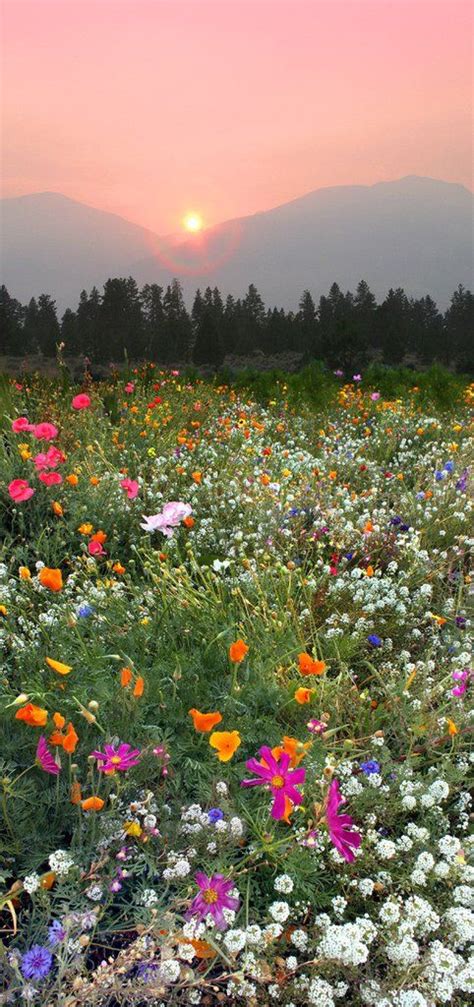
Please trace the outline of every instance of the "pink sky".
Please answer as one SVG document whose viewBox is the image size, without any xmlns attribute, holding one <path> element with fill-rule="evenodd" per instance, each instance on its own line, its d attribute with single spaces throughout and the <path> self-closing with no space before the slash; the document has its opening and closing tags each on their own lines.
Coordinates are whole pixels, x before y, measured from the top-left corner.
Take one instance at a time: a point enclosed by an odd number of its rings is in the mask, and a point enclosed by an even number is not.
<svg viewBox="0 0 474 1007">
<path fill-rule="evenodd" d="M 185 212 L 197 209 L 209 224 L 271 207 L 321 186 L 373 182 L 409 174 L 427 175 L 472 186 L 471 105 L 472 73 L 472 4 L 467 0 L 3 0 L 3 195 L 52 190 L 122 215 L 163 234 L 176 230 Z"/>
</svg>

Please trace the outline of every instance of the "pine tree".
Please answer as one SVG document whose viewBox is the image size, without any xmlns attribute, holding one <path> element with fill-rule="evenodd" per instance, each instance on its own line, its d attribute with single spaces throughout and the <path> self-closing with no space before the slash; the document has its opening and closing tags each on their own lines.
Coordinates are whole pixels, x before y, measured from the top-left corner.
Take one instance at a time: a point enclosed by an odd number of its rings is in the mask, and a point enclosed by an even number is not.
<svg viewBox="0 0 474 1007">
<path fill-rule="evenodd" d="M 4 284 L 0 288 L 0 354 L 23 355 L 26 349 L 23 328 L 23 323 L 26 311 L 19 301 L 9 295 L 8 290 Z"/>
<path fill-rule="evenodd" d="M 165 336 L 163 350 L 163 361 L 181 362 L 189 360 L 192 340 L 192 331 L 191 320 L 185 306 L 181 284 L 175 277 L 167 288 L 163 299 Z"/>
<path fill-rule="evenodd" d="M 216 300 L 215 293 L 208 286 L 202 298 L 198 289 L 194 302 L 192 315 L 195 340 L 193 351 L 193 363 L 198 364 L 211 364 L 217 367 L 222 365 L 224 357 L 224 349 L 221 330 L 221 320 L 216 309 Z"/>
<path fill-rule="evenodd" d="M 453 294 L 450 305 L 445 314 L 445 327 L 446 341 L 450 348 L 451 359 L 456 361 L 458 370 L 472 372 L 474 368 L 474 295 L 461 284 Z"/>
<path fill-rule="evenodd" d="M 64 352 L 67 357 L 76 357 L 80 352 L 78 337 L 78 331 L 77 316 L 75 312 L 68 308 L 64 313 L 61 322 L 61 342 L 64 343 Z"/>
<path fill-rule="evenodd" d="M 77 342 L 78 352 L 91 360 L 109 360 L 105 335 L 102 328 L 100 311 L 101 305 L 101 298 L 98 290 L 94 285 L 89 296 L 85 290 L 81 291 L 77 313 Z"/>
<path fill-rule="evenodd" d="M 38 334 L 38 305 L 35 298 L 31 298 L 27 306 L 25 314 L 23 330 L 24 336 L 24 352 L 28 354 L 37 354 L 40 350 Z"/>
<path fill-rule="evenodd" d="M 38 310 L 36 322 L 37 330 L 37 336 L 39 347 L 44 356 L 49 357 L 55 357 L 57 346 L 60 340 L 60 326 L 57 318 L 55 301 L 49 295 L 41 294 L 38 300 Z"/>
<path fill-rule="evenodd" d="M 133 277 L 108 279 L 105 284 L 100 309 L 100 325 L 102 333 L 105 338 L 104 350 L 107 346 L 107 356 L 109 361 L 121 361 L 126 353 L 130 359 L 138 359 L 142 357 L 144 346 L 144 322 L 141 309 L 140 296 L 136 282 Z"/>
<path fill-rule="evenodd" d="M 408 299 L 402 288 L 392 289 L 391 287 L 384 301 L 377 310 L 378 345 L 382 346 L 384 362 L 395 365 L 402 362 L 409 344 L 410 330 L 410 307 Z"/>
<path fill-rule="evenodd" d="M 146 284 L 142 289 L 140 296 L 142 307 L 144 331 L 144 352 L 145 358 L 154 361 L 162 359 L 161 346 L 164 339 L 164 313 L 162 297 L 163 288 L 157 284 Z"/>
<path fill-rule="evenodd" d="M 316 307 L 311 293 L 306 289 L 302 295 L 299 304 L 299 309 L 296 318 L 298 336 L 296 348 L 299 352 L 302 352 L 307 359 L 318 357 L 320 354 L 319 340 L 318 339 L 319 334 Z"/>
</svg>

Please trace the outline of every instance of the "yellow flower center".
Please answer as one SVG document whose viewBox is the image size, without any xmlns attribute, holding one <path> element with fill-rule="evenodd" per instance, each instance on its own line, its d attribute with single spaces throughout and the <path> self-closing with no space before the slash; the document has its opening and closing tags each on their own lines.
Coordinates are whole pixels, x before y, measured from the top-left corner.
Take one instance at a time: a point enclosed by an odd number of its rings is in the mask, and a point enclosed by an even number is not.
<svg viewBox="0 0 474 1007">
<path fill-rule="evenodd" d="M 207 904 L 214 904 L 218 899 L 218 895 L 217 891 L 213 888 L 204 889 L 202 897 Z"/>
<path fill-rule="evenodd" d="M 121 763 L 121 757 L 119 756 L 113 756 L 112 758 L 111 756 L 110 762 L 117 765 Z"/>
<path fill-rule="evenodd" d="M 278 789 L 284 787 L 285 783 L 285 782 L 284 778 L 280 775 L 276 775 L 272 777 L 271 782 L 271 786 Z"/>
</svg>

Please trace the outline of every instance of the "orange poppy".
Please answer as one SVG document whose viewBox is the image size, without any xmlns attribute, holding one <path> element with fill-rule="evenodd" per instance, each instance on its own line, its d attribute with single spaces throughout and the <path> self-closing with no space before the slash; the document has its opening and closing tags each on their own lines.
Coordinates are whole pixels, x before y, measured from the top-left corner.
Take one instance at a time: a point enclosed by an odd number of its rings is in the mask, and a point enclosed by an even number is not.
<svg viewBox="0 0 474 1007">
<path fill-rule="evenodd" d="M 306 653 L 300 653 L 298 656 L 300 673 L 304 676 L 315 675 L 320 675 L 324 673 L 327 667 L 324 661 L 314 660 Z"/>
<path fill-rule="evenodd" d="M 222 715 L 218 712 L 202 713 L 198 710 L 194 708 L 188 711 L 189 715 L 192 717 L 195 730 L 199 732 L 206 733 L 210 731 L 215 726 L 222 721 Z"/>
<path fill-rule="evenodd" d="M 249 648 L 241 638 L 230 645 L 229 652 L 229 657 L 232 662 L 236 663 L 240 663 L 244 658 L 248 652 Z"/>
<path fill-rule="evenodd" d="M 184 518 L 183 523 L 185 527 L 190 528 L 194 527 L 195 522 L 193 516 L 189 516 Z"/>
<path fill-rule="evenodd" d="M 217 756 L 220 762 L 226 762 L 230 760 L 241 743 L 240 735 L 238 731 L 235 730 L 231 731 L 213 732 L 209 740 L 210 745 L 217 750 Z"/>
<path fill-rule="evenodd" d="M 40 886 L 45 890 L 50 890 L 54 884 L 56 880 L 56 875 L 54 871 L 49 871 L 42 875 L 40 882 Z"/>
<path fill-rule="evenodd" d="M 62 729 L 64 727 L 65 723 L 65 719 L 59 712 L 55 712 L 53 715 L 53 721 L 55 725 L 58 729 Z"/>
<path fill-rule="evenodd" d="M 311 747 L 312 743 L 311 741 L 304 743 L 293 737 L 288 736 L 284 736 L 281 745 L 271 750 L 274 758 L 279 759 L 283 752 L 289 755 L 291 760 L 290 763 L 291 768 L 297 767 Z"/>
<path fill-rule="evenodd" d="M 199 471 L 194 471 L 192 474 L 192 479 L 193 479 L 195 483 L 200 484 L 202 480 L 202 473 Z"/>
<path fill-rule="evenodd" d="M 31 573 L 28 567 L 23 566 L 19 566 L 19 573 L 20 579 L 25 580 L 30 580 L 31 578 Z"/>
<path fill-rule="evenodd" d="M 77 745 L 79 738 L 71 722 L 69 722 L 67 729 L 66 734 L 63 741 L 63 749 L 69 754 L 73 754 Z"/>
<path fill-rule="evenodd" d="M 92 536 L 91 541 L 97 542 L 101 544 L 104 544 L 107 539 L 107 535 L 103 530 L 99 530 Z"/>
<path fill-rule="evenodd" d="M 144 690 L 144 681 L 143 677 L 139 676 L 136 681 L 133 691 L 133 696 L 137 698 L 142 697 Z"/>
<path fill-rule="evenodd" d="M 191 939 L 189 942 L 194 949 L 197 958 L 202 959 L 210 959 L 215 958 L 217 953 L 207 941 L 196 939 Z"/>
<path fill-rule="evenodd" d="M 77 475 L 73 473 L 66 476 L 66 481 L 69 485 L 73 486 L 77 486 L 79 481 Z"/>
<path fill-rule="evenodd" d="M 44 659 L 51 669 L 62 675 L 68 675 L 72 670 L 72 666 L 68 666 L 68 665 L 50 658 L 49 656 Z"/>
<path fill-rule="evenodd" d="M 121 686 L 125 688 L 129 685 L 131 681 L 133 676 L 132 671 L 129 667 L 123 667 L 120 672 L 120 682 Z"/>
<path fill-rule="evenodd" d="M 62 507 L 60 503 L 56 501 L 53 501 L 51 506 L 53 511 L 56 516 L 63 516 L 64 512 Z"/>
<path fill-rule="evenodd" d="M 90 523 L 84 523 L 79 526 L 78 530 L 80 534 L 89 535 L 93 530 L 93 525 Z"/>
<path fill-rule="evenodd" d="M 97 796 L 93 796 L 81 801 L 81 806 L 84 811 L 100 811 L 104 806 L 104 800 Z"/>
<path fill-rule="evenodd" d="M 70 793 L 70 801 L 73 805 L 77 805 L 81 803 L 82 799 L 82 795 L 81 786 L 78 780 L 74 780 L 71 786 Z"/>
<path fill-rule="evenodd" d="M 125 573 L 126 569 L 120 562 L 116 562 L 113 566 L 112 568 L 114 573 L 118 574 L 116 575 L 121 575 Z"/>
<path fill-rule="evenodd" d="M 28 703 L 19 709 L 18 710 L 15 715 L 15 719 L 21 720 L 30 725 L 36 727 L 44 727 L 48 718 L 48 714 L 47 710 L 39 707 L 32 703 Z"/>
<path fill-rule="evenodd" d="M 294 694 L 294 698 L 296 702 L 302 705 L 311 701 L 311 698 L 314 691 L 315 690 L 303 687 L 299 687 Z"/>
<path fill-rule="evenodd" d="M 42 585 L 53 592 L 59 592 L 63 586 L 62 574 L 60 569 L 44 567 L 39 571 L 39 580 Z"/>
</svg>

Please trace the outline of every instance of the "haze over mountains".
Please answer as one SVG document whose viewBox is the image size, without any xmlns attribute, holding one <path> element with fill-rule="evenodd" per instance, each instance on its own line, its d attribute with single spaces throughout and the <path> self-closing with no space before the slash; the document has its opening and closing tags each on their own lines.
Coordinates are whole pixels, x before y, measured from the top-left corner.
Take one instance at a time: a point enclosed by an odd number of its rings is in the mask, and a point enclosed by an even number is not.
<svg viewBox="0 0 474 1007">
<path fill-rule="evenodd" d="M 93 208 L 56 193 L 40 193 L 2 200 L 2 256 L 1 279 L 12 295 L 24 303 L 43 292 L 53 295 L 60 311 L 77 305 L 80 290 L 102 285 L 108 277 L 132 275 L 138 283 L 155 282 L 166 286 L 175 275 L 179 278 L 189 299 L 197 287 L 218 286 L 224 294 L 244 295 L 249 283 L 255 283 L 267 306 L 296 307 L 302 291 L 307 287 L 317 299 L 335 280 L 343 290 L 354 289 L 361 278 L 366 279 L 377 298 L 382 299 L 390 287 L 402 286 L 408 295 L 419 296 L 429 293 L 443 310 L 457 284 L 473 286 L 473 195 L 464 186 L 410 175 L 399 180 L 367 186 L 339 186 L 317 190 L 274 209 L 218 225 L 191 237 L 161 237 L 116 215 Z"/>
</svg>

